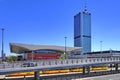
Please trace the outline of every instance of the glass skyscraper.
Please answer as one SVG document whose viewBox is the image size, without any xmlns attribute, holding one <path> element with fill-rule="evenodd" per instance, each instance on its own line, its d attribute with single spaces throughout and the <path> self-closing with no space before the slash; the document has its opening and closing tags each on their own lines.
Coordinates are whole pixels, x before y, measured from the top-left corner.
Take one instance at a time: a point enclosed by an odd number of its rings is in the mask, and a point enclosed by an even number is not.
<svg viewBox="0 0 120 80">
<path fill-rule="evenodd" d="M 83 12 L 80 12 L 74 16 L 74 46 L 77 47 L 82 47 L 82 53 L 91 52 L 91 13 L 87 12 L 86 8 Z"/>
</svg>

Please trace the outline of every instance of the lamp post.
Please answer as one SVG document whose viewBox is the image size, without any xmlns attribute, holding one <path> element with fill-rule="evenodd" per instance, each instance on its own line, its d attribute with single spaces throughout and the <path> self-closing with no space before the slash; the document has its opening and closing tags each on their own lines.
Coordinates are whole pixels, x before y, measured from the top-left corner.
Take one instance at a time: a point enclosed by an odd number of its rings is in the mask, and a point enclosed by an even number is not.
<svg viewBox="0 0 120 80">
<path fill-rule="evenodd" d="M 1 27 L 2 33 L 2 46 L 1 57 L 3 61 L 4 59 L 4 30 L 6 29 L 2 28 Z"/>
<path fill-rule="evenodd" d="M 65 35 L 64 39 L 65 37 L 65 60 L 66 58 L 66 41 L 67 37 Z"/>
<path fill-rule="evenodd" d="M 34 59 L 34 51 L 32 49 L 32 63 Z"/>
<path fill-rule="evenodd" d="M 102 54 L 102 42 L 104 41 L 100 41 L 100 50 Z"/>
</svg>

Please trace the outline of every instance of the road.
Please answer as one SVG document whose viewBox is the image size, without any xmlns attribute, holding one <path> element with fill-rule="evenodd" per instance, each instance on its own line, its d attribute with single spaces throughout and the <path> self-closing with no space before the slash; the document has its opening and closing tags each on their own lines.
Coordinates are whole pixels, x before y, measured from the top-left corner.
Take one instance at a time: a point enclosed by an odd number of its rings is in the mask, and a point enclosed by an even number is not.
<svg viewBox="0 0 120 80">
<path fill-rule="evenodd" d="M 82 78 L 78 79 L 73 79 L 76 80 L 120 80 L 120 74 L 112 74 L 110 75 L 106 75 L 93 77 Z"/>
</svg>

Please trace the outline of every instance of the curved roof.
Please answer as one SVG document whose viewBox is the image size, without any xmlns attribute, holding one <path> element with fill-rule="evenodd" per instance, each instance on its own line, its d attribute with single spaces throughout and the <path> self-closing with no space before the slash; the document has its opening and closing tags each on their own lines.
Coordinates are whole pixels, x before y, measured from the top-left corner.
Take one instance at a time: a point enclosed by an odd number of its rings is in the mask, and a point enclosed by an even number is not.
<svg viewBox="0 0 120 80">
<path fill-rule="evenodd" d="M 65 46 L 61 46 L 49 45 L 37 45 L 29 44 L 15 43 L 10 43 L 10 51 L 13 53 L 19 53 L 17 54 L 23 53 L 27 51 L 40 50 L 44 49 L 55 50 L 64 52 L 65 50 Z M 66 51 L 69 52 L 76 51 L 77 50 L 81 50 L 81 47 L 66 47 Z"/>
</svg>

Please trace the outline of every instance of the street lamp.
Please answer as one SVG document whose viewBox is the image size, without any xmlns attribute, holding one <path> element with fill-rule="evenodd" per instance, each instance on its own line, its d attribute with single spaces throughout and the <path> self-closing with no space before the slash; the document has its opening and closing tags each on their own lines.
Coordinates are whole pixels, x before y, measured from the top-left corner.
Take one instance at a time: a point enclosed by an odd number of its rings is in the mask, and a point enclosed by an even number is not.
<svg viewBox="0 0 120 80">
<path fill-rule="evenodd" d="M 6 29 L 2 28 L 1 27 L 2 33 L 2 46 L 1 57 L 3 61 L 4 59 L 4 30 Z"/>
<path fill-rule="evenodd" d="M 34 51 L 32 49 L 32 63 L 34 59 Z"/>
<path fill-rule="evenodd" d="M 65 60 L 66 58 L 66 41 L 67 37 L 65 35 L 64 39 L 65 37 Z"/>
<path fill-rule="evenodd" d="M 100 41 L 100 50 L 102 54 L 102 42 L 104 41 Z"/>
<path fill-rule="evenodd" d="M 102 42 L 104 41 L 100 41 L 100 50 L 102 53 Z"/>
</svg>

